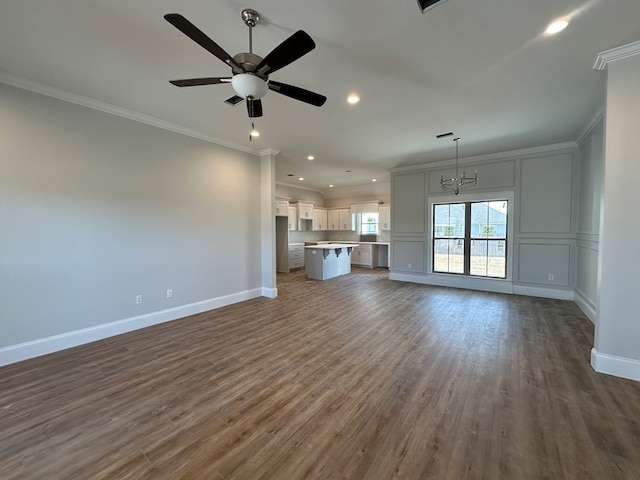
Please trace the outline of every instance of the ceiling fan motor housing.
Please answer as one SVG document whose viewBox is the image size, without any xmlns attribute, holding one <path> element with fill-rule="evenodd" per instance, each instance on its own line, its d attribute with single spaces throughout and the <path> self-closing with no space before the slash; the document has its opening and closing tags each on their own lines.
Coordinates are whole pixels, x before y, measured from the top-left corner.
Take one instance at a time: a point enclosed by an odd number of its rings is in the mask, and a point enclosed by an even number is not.
<svg viewBox="0 0 640 480">
<path fill-rule="evenodd" d="M 237 54 L 233 57 L 236 62 L 242 66 L 243 71 L 236 71 L 234 68 L 234 73 L 239 73 L 256 72 L 256 74 L 265 80 L 267 79 L 266 75 L 261 75 L 256 71 L 257 67 L 260 63 L 262 61 L 262 57 L 252 53 L 243 52 Z"/>
</svg>

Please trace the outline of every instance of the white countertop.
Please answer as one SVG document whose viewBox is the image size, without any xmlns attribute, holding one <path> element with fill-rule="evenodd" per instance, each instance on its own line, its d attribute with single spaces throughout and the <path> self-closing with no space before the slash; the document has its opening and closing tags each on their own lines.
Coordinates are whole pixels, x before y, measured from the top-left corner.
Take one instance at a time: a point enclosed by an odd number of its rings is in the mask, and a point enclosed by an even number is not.
<svg viewBox="0 0 640 480">
<path fill-rule="evenodd" d="M 306 249 L 322 249 L 320 250 L 329 249 L 335 249 L 351 247 L 355 247 L 359 246 L 359 244 L 351 243 L 325 243 L 327 244 L 309 245 L 305 246 Z"/>
<path fill-rule="evenodd" d="M 391 244 L 388 242 L 358 242 L 358 245 L 385 245 L 389 246 Z M 349 243 L 351 242 L 343 241 L 336 241 L 332 243 Z"/>
</svg>

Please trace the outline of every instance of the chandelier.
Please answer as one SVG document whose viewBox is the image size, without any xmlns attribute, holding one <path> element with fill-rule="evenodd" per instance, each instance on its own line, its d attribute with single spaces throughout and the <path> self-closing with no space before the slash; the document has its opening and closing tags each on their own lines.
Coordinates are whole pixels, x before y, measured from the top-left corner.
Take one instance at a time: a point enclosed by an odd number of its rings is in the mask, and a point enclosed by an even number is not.
<svg viewBox="0 0 640 480">
<path fill-rule="evenodd" d="M 478 175 L 476 170 L 473 178 L 469 178 L 465 176 L 465 170 L 460 177 L 458 166 L 458 142 L 462 139 L 458 136 L 452 140 L 456 143 L 456 170 L 455 177 L 445 179 L 443 175 L 441 177 L 440 184 L 444 191 L 445 190 L 452 191 L 455 195 L 459 194 L 461 189 L 477 184 Z"/>
</svg>

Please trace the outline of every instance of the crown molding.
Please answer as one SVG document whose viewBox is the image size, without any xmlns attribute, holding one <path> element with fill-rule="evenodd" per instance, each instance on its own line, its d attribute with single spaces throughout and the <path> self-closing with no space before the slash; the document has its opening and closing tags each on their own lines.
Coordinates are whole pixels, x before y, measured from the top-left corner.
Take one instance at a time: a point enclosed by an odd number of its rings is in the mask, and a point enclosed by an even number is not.
<svg viewBox="0 0 640 480">
<path fill-rule="evenodd" d="M 292 184 L 276 181 L 275 184 L 280 186 L 292 188 L 320 193 L 322 194 L 323 192 L 322 190 L 310 187 Z"/>
<path fill-rule="evenodd" d="M 281 152 L 278 150 L 276 150 L 272 148 L 268 147 L 260 150 L 259 153 L 261 157 L 264 156 L 276 156 Z"/>
<path fill-rule="evenodd" d="M 596 112 L 590 121 L 583 130 L 579 136 L 576 141 L 579 146 L 593 130 L 598 123 L 604 118 L 604 105 L 601 105 Z"/>
<path fill-rule="evenodd" d="M 463 165 L 495 160 L 513 159 L 513 158 L 549 152 L 566 149 L 574 149 L 579 146 L 575 141 L 532 147 L 523 149 L 501 152 L 469 157 L 459 158 L 459 163 Z M 390 173 L 396 173 L 407 172 L 417 170 L 430 169 L 447 166 L 454 162 L 455 159 L 405 166 L 388 169 Z"/>
<path fill-rule="evenodd" d="M 89 108 L 106 113 L 118 116 L 172 132 L 191 137 L 235 150 L 254 155 L 259 155 L 258 151 L 242 145 L 232 143 L 195 130 L 189 129 L 180 125 L 165 121 L 146 115 L 109 104 L 87 97 L 81 96 L 21 77 L 0 71 L 0 82 L 19 88 Z"/>
<path fill-rule="evenodd" d="M 609 63 L 631 57 L 640 54 L 640 41 L 636 42 L 610 49 L 599 53 L 592 68 L 598 70 L 604 70 Z"/>
</svg>

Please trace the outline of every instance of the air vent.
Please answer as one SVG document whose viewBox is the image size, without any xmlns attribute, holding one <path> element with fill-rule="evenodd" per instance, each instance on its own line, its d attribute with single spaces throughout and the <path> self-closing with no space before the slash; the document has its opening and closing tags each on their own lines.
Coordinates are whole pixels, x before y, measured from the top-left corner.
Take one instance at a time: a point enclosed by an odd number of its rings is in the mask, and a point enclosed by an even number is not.
<svg viewBox="0 0 640 480">
<path fill-rule="evenodd" d="M 433 8 L 441 4 L 446 2 L 448 0 L 417 0 L 418 5 L 422 12 L 423 13 L 424 13 Z"/>
</svg>

